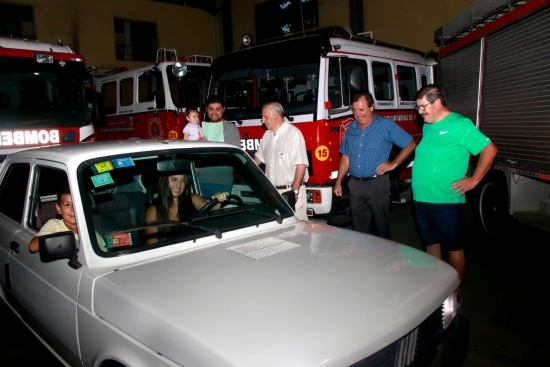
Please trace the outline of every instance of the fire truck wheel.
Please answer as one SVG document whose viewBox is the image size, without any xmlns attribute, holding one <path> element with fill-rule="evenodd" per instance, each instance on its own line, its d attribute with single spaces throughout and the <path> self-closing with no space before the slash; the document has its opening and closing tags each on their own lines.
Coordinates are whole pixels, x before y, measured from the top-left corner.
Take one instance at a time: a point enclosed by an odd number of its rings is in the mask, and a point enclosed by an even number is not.
<svg viewBox="0 0 550 367">
<path fill-rule="evenodd" d="M 503 175 L 492 174 L 485 180 L 481 184 L 481 190 L 479 195 L 478 208 L 479 221 L 483 229 L 487 234 L 494 235 L 501 235 L 509 228 L 508 223 L 510 217 L 508 213 L 508 196 L 506 182 Z"/>
</svg>

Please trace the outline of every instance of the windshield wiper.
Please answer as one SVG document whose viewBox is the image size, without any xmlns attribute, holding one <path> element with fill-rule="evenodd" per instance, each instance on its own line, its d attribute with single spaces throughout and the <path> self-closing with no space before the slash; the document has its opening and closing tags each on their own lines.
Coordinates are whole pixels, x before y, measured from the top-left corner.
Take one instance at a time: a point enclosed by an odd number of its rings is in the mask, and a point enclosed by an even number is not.
<svg viewBox="0 0 550 367">
<path fill-rule="evenodd" d="M 213 228 L 191 224 L 189 222 L 171 221 L 155 221 L 153 222 L 149 222 L 142 225 L 128 227 L 123 229 L 110 232 L 108 235 L 131 232 L 158 226 L 178 226 L 199 229 L 210 233 L 215 235 L 217 239 L 222 239 L 222 232 L 217 228 Z"/>
<path fill-rule="evenodd" d="M 278 224 L 282 224 L 282 217 L 280 214 L 270 213 L 271 212 L 256 211 L 255 208 L 247 208 L 237 207 L 235 208 L 222 209 L 209 212 L 207 215 L 191 219 L 190 222 L 194 222 L 202 220 L 207 219 L 224 216 L 231 214 L 246 212 L 269 217 L 276 220 Z"/>
</svg>

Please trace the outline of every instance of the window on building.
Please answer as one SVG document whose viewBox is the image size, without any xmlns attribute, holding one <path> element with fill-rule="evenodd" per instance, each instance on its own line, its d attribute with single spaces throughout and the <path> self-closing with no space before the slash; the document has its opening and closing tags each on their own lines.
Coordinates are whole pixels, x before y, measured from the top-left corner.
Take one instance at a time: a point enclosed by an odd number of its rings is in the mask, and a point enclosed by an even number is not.
<svg viewBox="0 0 550 367">
<path fill-rule="evenodd" d="M 36 36 L 34 22 L 33 7 L 29 5 L 24 5 L 2 2 L 0 2 L 0 36 L 23 38 L 30 39 L 36 39 Z"/>
<path fill-rule="evenodd" d="M 151 62 L 155 61 L 158 45 L 156 23 L 151 23 L 127 20 L 116 18 L 114 20 L 116 56 L 117 60 L 142 61 L 147 61 Z"/>
</svg>

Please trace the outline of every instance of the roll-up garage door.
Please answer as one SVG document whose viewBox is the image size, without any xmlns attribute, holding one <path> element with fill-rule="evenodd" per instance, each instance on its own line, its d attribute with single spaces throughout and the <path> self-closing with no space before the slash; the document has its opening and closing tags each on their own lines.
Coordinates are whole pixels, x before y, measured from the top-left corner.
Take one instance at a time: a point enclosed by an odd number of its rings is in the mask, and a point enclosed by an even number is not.
<svg viewBox="0 0 550 367">
<path fill-rule="evenodd" d="M 498 163 L 505 164 L 507 160 L 517 161 L 516 167 L 550 174 L 550 8 L 545 9 L 486 38 L 486 52 L 484 72 L 484 84 L 482 96 L 481 129 L 499 148 Z"/>
<path fill-rule="evenodd" d="M 481 50 L 481 42 L 478 41 L 466 47 L 450 54 L 440 59 L 439 64 L 439 86 L 444 91 L 447 102 L 447 107 L 452 111 L 457 112 L 469 118 L 475 123 L 477 123 L 477 113 L 479 81 L 480 60 Z"/>
</svg>

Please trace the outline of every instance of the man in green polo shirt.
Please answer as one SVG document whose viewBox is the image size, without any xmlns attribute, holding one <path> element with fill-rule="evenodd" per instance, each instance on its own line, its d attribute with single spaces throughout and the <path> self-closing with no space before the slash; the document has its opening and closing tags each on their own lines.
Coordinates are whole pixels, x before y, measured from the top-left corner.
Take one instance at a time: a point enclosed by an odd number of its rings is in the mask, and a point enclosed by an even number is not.
<svg viewBox="0 0 550 367">
<path fill-rule="evenodd" d="M 435 85 L 429 85 L 419 90 L 416 95 L 417 109 L 424 120 L 423 137 L 416 150 L 412 176 L 412 185 L 416 217 L 424 244 L 428 253 L 442 260 L 442 247 L 448 251 L 449 262 L 457 271 L 462 284 L 465 268 L 465 258 L 460 239 L 465 212 L 465 193 L 475 188 L 489 170 L 498 150 L 495 144 L 477 129 L 470 119 L 447 109 L 444 93 Z M 466 176 L 470 155 L 480 155 L 478 164 L 472 176 Z M 463 303 L 461 285 L 457 290 L 458 302 Z"/>
</svg>

